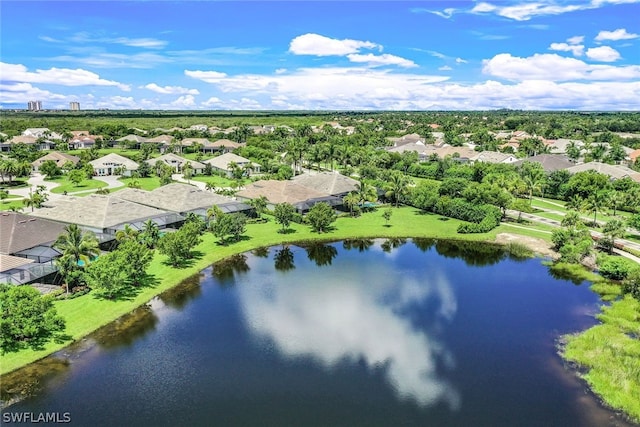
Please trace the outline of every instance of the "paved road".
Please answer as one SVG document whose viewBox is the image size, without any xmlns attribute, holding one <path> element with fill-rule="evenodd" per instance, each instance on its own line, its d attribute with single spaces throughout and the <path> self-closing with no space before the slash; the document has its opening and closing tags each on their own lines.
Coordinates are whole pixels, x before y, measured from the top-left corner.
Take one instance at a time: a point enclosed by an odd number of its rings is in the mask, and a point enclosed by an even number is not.
<svg viewBox="0 0 640 427">
<path fill-rule="evenodd" d="M 187 183 L 195 186 L 203 190 L 206 190 L 206 183 L 198 181 L 192 180 L 186 181 L 188 180 L 184 179 L 182 174 L 173 174 L 172 177 L 173 180 L 178 182 Z"/>
<path fill-rule="evenodd" d="M 113 176 L 94 176 L 93 179 L 104 182 L 108 184 L 107 188 L 112 189 L 112 188 L 116 188 L 124 186 L 123 182 L 119 181 L 120 176 L 116 176 L 112 175 Z"/>
<path fill-rule="evenodd" d="M 560 221 L 555 220 L 541 217 L 531 214 L 526 213 L 522 213 L 521 217 L 532 221 L 542 223 L 556 227 L 560 227 L 561 225 Z M 616 243 L 619 243 L 626 247 L 636 250 L 640 251 L 640 244 L 635 242 L 624 239 L 616 239 Z M 640 263 L 640 258 L 626 252 L 615 249 L 614 250 L 615 253 L 625 256 L 627 258 L 632 259 L 639 263 Z M 591 231 L 591 235 L 598 238 L 602 238 L 604 234 L 596 231 Z M 520 212 L 508 210 L 506 213 L 517 218 Z M 565 214 L 559 213 L 563 215 Z"/>
</svg>

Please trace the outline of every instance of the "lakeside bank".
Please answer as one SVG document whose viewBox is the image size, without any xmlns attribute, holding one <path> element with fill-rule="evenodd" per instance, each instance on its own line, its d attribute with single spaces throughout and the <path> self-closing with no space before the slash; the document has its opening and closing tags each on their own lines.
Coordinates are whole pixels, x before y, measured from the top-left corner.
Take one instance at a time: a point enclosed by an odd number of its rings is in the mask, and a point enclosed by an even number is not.
<svg viewBox="0 0 640 427">
<path fill-rule="evenodd" d="M 327 233 L 318 234 L 311 231 L 309 226 L 293 223 L 289 227 L 293 231 L 285 234 L 279 232 L 281 227 L 271 218 L 267 223 L 248 224 L 244 239 L 224 246 L 220 245 L 211 233 L 204 233 L 202 243 L 193 250 L 198 254 L 187 267 L 178 269 L 164 263 L 166 257 L 156 252 L 147 273 L 154 278 L 155 285 L 141 288 L 135 296 L 129 299 L 113 301 L 95 298 L 91 293 L 68 300 L 56 300 L 55 305 L 58 312 L 66 321 L 66 328 L 64 332 L 70 339 L 62 343 L 50 341 L 40 350 L 24 349 L 15 353 L 8 353 L 0 356 L 0 376 L 8 373 L 59 351 L 148 302 L 157 295 L 175 286 L 216 262 L 230 256 L 263 247 L 306 241 L 340 240 L 364 238 L 428 238 L 495 243 L 496 237 L 501 232 L 513 231 L 501 226 L 487 233 L 475 234 L 459 234 L 456 229 L 462 221 L 424 212 L 410 207 L 393 208 L 393 216 L 388 225 L 382 214 L 382 209 L 366 213 L 357 218 L 341 217 L 334 224 L 334 229 Z"/>
</svg>

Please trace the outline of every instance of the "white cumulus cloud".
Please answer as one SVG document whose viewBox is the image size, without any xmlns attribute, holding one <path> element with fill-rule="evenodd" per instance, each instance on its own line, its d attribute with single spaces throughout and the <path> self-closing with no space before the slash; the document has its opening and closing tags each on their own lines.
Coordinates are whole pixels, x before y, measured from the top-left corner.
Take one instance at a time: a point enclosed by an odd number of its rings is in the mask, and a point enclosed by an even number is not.
<svg viewBox="0 0 640 427">
<path fill-rule="evenodd" d="M 312 33 L 308 33 L 296 37 L 291 41 L 289 51 L 297 55 L 333 56 L 334 55 L 341 56 L 358 53 L 362 49 L 373 49 L 381 47 L 373 42 L 348 39 L 339 40 Z"/>
<path fill-rule="evenodd" d="M 586 56 L 594 60 L 602 62 L 613 62 L 621 58 L 619 52 L 612 48 L 608 46 L 600 46 L 602 47 L 590 48 L 586 51 Z"/>
<path fill-rule="evenodd" d="M 608 65 L 593 65 L 577 59 L 564 57 L 554 54 L 536 54 L 530 57 L 523 58 L 513 56 L 507 53 L 497 55 L 490 59 L 483 62 L 483 72 L 489 75 L 515 81 L 534 80 L 562 81 L 581 80 L 626 80 L 640 78 L 640 65 L 623 66 L 619 67 Z"/>
<path fill-rule="evenodd" d="M 0 67 L 2 71 L 1 81 L 10 82 L 38 83 L 47 84 L 52 84 L 64 86 L 115 86 L 124 91 L 129 91 L 131 86 L 114 81 L 103 79 L 97 74 L 83 69 L 51 68 L 47 70 L 38 69 L 34 72 L 28 70 L 26 66 L 19 64 L 0 63 Z"/>
<path fill-rule="evenodd" d="M 221 72 L 213 71 L 185 70 L 184 73 L 187 76 L 204 81 L 208 83 L 215 83 L 219 82 L 227 76 L 227 74 Z"/>
<path fill-rule="evenodd" d="M 181 94 L 198 95 L 199 91 L 196 89 L 190 89 L 177 86 L 160 86 L 155 83 L 151 83 L 144 86 L 144 88 L 148 89 L 157 93 L 164 94 Z"/>
<path fill-rule="evenodd" d="M 417 67 L 418 65 L 413 61 L 393 55 L 388 54 L 376 55 L 370 53 L 368 54 L 350 54 L 346 56 L 351 62 L 360 63 L 365 63 L 372 67 L 388 65 L 395 65 L 406 68 Z"/>
<path fill-rule="evenodd" d="M 602 41 L 609 40 L 613 41 L 638 38 L 639 36 L 638 34 L 628 33 L 626 29 L 622 28 L 621 29 L 617 29 L 613 31 L 600 31 L 598 35 L 595 38 L 596 41 Z"/>
<path fill-rule="evenodd" d="M 563 43 L 552 43 L 549 48 L 550 50 L 559 51 L 571 52 L 575 56 L 581 56 L 584 52 L 584 45 L 573 44 Z"/>
<path fill-rule="evenodd" d="M 584 36 L 575 36 L 567 39 L 567 42 L 572 45 L 575 45 L 582 44 L 584 40 Z"/>
</svg>

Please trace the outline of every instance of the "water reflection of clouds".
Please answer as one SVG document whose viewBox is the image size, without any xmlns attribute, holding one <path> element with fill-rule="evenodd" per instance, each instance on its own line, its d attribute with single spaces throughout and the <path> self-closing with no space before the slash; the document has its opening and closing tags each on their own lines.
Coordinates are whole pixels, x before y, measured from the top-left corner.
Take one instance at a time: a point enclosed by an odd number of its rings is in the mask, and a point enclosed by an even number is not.
<svg viewBox="0 0 640 427">
<path fill-rule="evenodd" d="M 413 326 L 407 315 L 408 310 L 429 300 L 437 304 L 436 323 L 451 320 L 457 309 L 456 299 L 450 285 L 443 275 L 418 280 L 409 276 L 398 277 L 392 266 L 380 263 L 373 265 L 345 268 L 343 264 L 337 269 L 308 270 L 280 278 L 278 285 L 264 285 L 273 279 L 265 274 L 262 283 L 246 284 L 238 288 L 244 315 L 250 328 L 258 337 L 270 339 L 285 357 L 309 356 L 328 369 L 345 360 L 355 361 L 363 360 L 369 368 L 381 368 L 385 370 L 387 378 L 401 398 L 414 399 L 419 405 L 428 405 L 445 400 L 453 410 L 459 406 L 459 394 L 439 372 L 438 367 L 453 367 L 453 357 L 435 335 Z"/>
</svg>

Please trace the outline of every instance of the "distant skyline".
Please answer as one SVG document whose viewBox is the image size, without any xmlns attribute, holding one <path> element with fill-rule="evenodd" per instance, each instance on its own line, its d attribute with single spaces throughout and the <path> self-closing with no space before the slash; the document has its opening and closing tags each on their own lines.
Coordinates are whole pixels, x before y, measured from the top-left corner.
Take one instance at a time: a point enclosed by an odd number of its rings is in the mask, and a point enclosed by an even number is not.
<svg viewBox="0 0 640 427">
<path fill-rule="evenodd" d="M 1 109 L 26 109 L 28 101 L 41 100 L 43 109 L 69 109 L 70 102 L 79 102 L 82 109 L 271 110 L 483 110 L 504 108 L 546 110 L 640 110 L 640 0 L 606 0 L 371 1 L 133 1 L 1 1 L 0 6 L 0 105 Z"/>
</svg>

